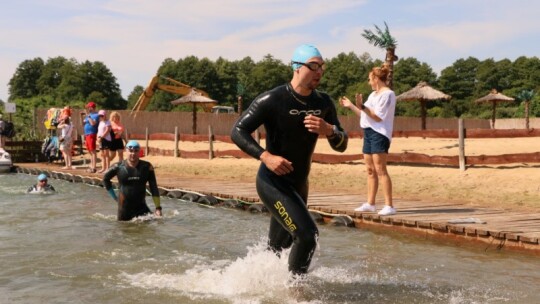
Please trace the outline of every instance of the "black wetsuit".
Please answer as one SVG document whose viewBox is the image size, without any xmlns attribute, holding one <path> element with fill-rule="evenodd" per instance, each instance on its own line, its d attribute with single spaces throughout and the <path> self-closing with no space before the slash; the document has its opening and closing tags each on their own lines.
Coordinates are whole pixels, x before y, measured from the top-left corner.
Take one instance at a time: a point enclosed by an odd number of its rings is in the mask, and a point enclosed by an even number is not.
<svg viewBox="0 0 540 304">
<path fill-rule="evenodd" d="M 54 192 L 56 191 L 54 187 L 52 185 L 48 184 L 40 189 L 39 191 L 38 189 L 38 185 L 36 184 L 27 189 L 27 193 L 44 192 Z"/>
<path fill-rule="evenodd" d="M 159 196 L 154 168 L 149 162 L 139 160 L 136 167 L 132 167 L 128 166 L 127 161 L 123 160 L 110 167 L 105 173 L 103 179 L 103 184 L 107 190 L 112 188 L 111 179 L 116 175 L 119 183 L 118 206 L 118 220 L 123 221 L 129 221 L 135 217 L 147 214 L 151 212 L 145 201 L 146 191 L 146 183 L 148 182 L 152 196 Z"/>
<path fill-rule="evenodd" d="M 339 132 L 328 140 L 333 149 L 341 152 L 346 149 L 348 140 L 347 134 L 340 128 L 334 104 L 328 95 L 314 90 L 310 96 L 305 97 L 295 93 L 289 83 L 257 96 L 249 108 L 237 121 L 232 131 L 231 138 L 242 150 L 258 160 L 265 150 L 255 141 L 251 135 L 260 125 L 264 125 L 266 132 L 266 149 L 269 153 L 283 157 L 291 162 L 294 170 L 288 174 L 279 176 L 270 171 L 262 162 L 257 174 L 256 185 L 259 196 L 272 215 L 269 234 L 269 247 L 278 253 L 283 249 L 292 245 L 289 261 L 289 270 L 295 273 L 305 273 L 308 269 L 317 244 L 318 230 L 307 209 L 308 186 L 308 177 L 311 165 L 311 158 L 319 135 L 309 132 L 304 124 L 304 117 L 309 114 L 323 118 L 327 122 L 338 127 Z"/>
</svg>

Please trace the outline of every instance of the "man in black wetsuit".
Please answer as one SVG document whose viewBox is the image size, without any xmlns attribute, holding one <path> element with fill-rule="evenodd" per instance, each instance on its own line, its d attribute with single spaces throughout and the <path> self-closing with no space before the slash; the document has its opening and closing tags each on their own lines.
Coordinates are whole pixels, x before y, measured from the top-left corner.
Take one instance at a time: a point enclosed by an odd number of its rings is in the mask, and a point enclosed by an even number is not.
<svg viewBox="0 0 540 304">
<path fill-rule="evenodd" d="M 317 91 L 325 67 L 323 59 L 318 49 L 311 45 L 302 45 L 295 50 L 292 61 L 293 75 L 291 82 L 277 87 L 258 96 L 236 123 L 231 134 L 232 139 L 244 152 L 261 161 L 256 180 L 257 193 L 272 215 L 269 234 L 269 248 L 278 254 L 285 248 L 292 246 L 289 258 L 289 270 L 295 274 L 302 274 L 307 272 L 314 252 L 317 246 L 318 230 L 307 209 L 308 186 L 308 177 L 311 165 L 311 159 L 319 135 L 326 136 L 333 150 L 342 152 L 346 149 L 348 141 L 347 135 L 340 126 L 333 101 L 327 94 Z M 262 148 L 251 135 L 260 125 L 264 125 L 266 132 L 266 149 Z"/>
<path fill-rule="evenodd" d="M 160 205 L 160 198 L 153 166 L 148 162 L 139 159 L 140 146 L 137 141 L 131 140 L 126 145 L 126 152 L 128 156 L 126 159 L 111 166 L 104 174 L 103 183 L 109 194 L 118 204 L 118 213 L 117 217 L 119 221 L 128 221 L 138 216 L 147 214 L 151 212 L 145 201 L 146 191 L 146 184 L 148 181 L 154 204 L 156 208 L 155 213 L 158 216 L 162 216 L 162 209 Z M 119 196 L 117 197 L 112 186 L 111 179 L 117 175 L 119 186 Z"/>
</svg>

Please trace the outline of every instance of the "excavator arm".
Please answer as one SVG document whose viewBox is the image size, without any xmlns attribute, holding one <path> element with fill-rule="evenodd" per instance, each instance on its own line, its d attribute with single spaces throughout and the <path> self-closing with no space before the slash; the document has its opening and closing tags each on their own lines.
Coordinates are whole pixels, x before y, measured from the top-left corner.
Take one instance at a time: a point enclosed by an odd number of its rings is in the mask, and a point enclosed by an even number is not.
<svg viewBox="0 0 540 304">
<path fill-rule="evenodd" d="M 146 88 L 139 97 L 131 112 L 132 115 L 136 115 L 137 111 L 145 110 L 154 94 L 157 89 L 171 93 L 179 95 L 186 95 L 193 91 L 197 92 L 204 96 L 209 97 L 208 93 L 204 91 L 190 86 L 168 77 L 157 75 L 155 75 L 151 80 Z M 166 80 L 170 84 L 165 84 L 159 83 L 160 79 Z"/>
</svg>

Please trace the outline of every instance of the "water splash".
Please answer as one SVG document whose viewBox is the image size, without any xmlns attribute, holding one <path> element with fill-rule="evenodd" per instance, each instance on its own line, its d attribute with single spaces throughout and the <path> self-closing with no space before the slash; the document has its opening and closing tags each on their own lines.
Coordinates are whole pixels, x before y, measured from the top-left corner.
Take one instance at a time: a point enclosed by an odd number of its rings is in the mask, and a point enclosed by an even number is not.
<svg viewBox="0 0 540 304">
<path fill-rule="evenodd" d="M 279 298 L 281 303 L 299 303 L 298 299 L 294 297 L 294 290 L 302 282 L 301 278 L 294 279 L 288 269 L 288 261 L 289 251 L 284 251 L 280 258 L 267 249 L 266 240 L 262 240 L 255 245 L 249 248 L 246 256 L 233 260 L 197 261 L 195 265 L 188 269 L 182 274 L 170 274 L 145 272 L 134 274 L 123 274 L 124 278 L 133 286 L 150 290 L 163 288 L 188 296 L 192 299 L 225 299 L 236 302 L 248 301 L 252 303 L 259 303 L 263 301 L 275 301 Z M 186 260 L 184 256 L 177 260 Z M 194 257 L 187 259 L 193 261 Z"/>
</svg>

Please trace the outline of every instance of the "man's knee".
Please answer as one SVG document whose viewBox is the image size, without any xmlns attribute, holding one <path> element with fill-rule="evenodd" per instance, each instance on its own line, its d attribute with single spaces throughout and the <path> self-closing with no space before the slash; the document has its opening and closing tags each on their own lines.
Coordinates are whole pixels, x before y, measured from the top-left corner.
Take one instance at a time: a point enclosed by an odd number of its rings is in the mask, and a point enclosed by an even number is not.
<svg viewBox="0 0 540 304">
<path fill-rule="evenodd" d="M 315 248 L 317 245 L 318 235 L 318 231 L 315 229 L 306 229 L 304 230 L 300 230 L 296 233 L 294 238 L 294 242 L 308 248 Z"/>
</svg>

